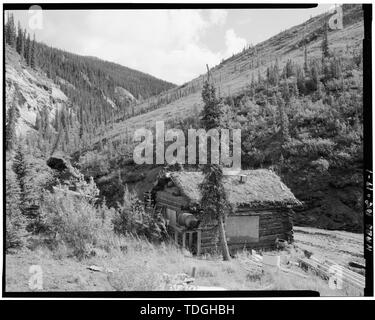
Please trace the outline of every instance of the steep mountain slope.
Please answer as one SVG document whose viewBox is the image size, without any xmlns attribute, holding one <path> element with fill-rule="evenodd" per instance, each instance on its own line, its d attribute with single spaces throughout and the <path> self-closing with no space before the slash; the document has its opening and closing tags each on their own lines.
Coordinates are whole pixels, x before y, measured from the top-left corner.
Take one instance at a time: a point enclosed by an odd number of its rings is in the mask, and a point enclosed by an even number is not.
<svg viewBox="0 0 375 320">
<path fill-rule="evenodd" d="M 56 111 L 68 107 L 69 103 L 69 99 L 51 79 L 27 66 L 13 48 L 6 46 L 5 67 L 6 97 L 6 109 L 17 107 L 19 111 L 19 116 L 16 127 L 16 132 L 18 136 L 23 135 L 30 131 L 35 132 L 37 123 L 37 116 L 45 109 L 51 122 L 55 116 Z"/>
<path fill-rule="evenodd" d="M 289 59 L 297 63 L 303 63 L 304 55 L 303 38 L 307 41 L 308 59 L 320 58 L 321 54 L 320 50 L 324 23 L 327 19 L 327 15 L 323 14 L 312 18 L 300 25 L 290 28 L 255 46 L 233 56 L 210 70 L 211 76 L 221 97 L 232 96 L 241 92 L 247 88 L 253 79 L 257 80 L 259 75 L 265 77 L 267 67 L 278 59 L 279 67 L 283 67 Z M 125 127 L 128 133 L 133 128 L 148 126 L 153 126 L 154 121 L 183 119 L 188 115 L 201 110 L 202 106 L 201 91 L 206 75 L 200 76 L 181 86 L 169 90 L 135 105 L 136 115 L 123 122 L 119 119 L 112 129 L 105 132 L 105 137 L 117 140 L 124 132 Z M 362 42 L 364 29 L 361 5 L 344 5 L 343 15 L 344 19 L 344 28 L 340 30 L 329 30 L 328 34 L 331 50 L 338 55 L 347 55 L 356 51 L 359 55 Z"/>
<path fill-rule="evenodd" d="M 156 95 L 175 86 L 171 83 L 156 78 L 152 76 L 136 70 L 128 68 L 118 64 L 102 60 L 95 57 L 77 55 L 59 49 L 53 48 L 41 43 L 37 43 L 37 65 L 46 72 L 49 77 L 60 82 L 61 78 L 71 84 L 78 90 L 89 91 L 92 95 L 96 91 L 105 95 L 112 100 L 116 100 L 116 88 L 121 88 L 120 91 L 126 90 L 130 95 L 126 94 L 124 97 L 129 96 L 130 100 L 141 101 L 146 98 Z"/>
<path fill-rule="evenodd" d="M 89 141 L 93 133 L 100 127 L 113 122 L 115 114 L 124 116 L 132 113 L 135 104 L 150 96 L 157 94 L 174 86 L 174 85 L 141 72 L 113 63 L 105 61 L 92 57 L 84 57 L 46 46 L 35 41 L 35 67 L 31 67 L 24 57 L 17 53 L 15 46 L 6 44 L 5 62 L 6 66 L 6 102 L 7 108 L 12 107 L 16 108 L 19 115 L 15 128 L 17 136 L 30 131 L 36 133 L 51 145 L 57 141 L 57 147 L 69 152 L 76 150 L 81 147 L 82 143 Z M 59 135 L 61 127 L 63 131 Z M 35 139 L 29 137 L 29 141 Z"/>
<path fill-rule="evenodd" d="M 36 65 L 45 72 L 47 76 L 59 84 L 62 90 L 71 100 L 81 126 L 81 131 L 90 136 L 95 132 L 94 128 L 113 122 L 116 115 L 119 116 L 128 117 L 134 113 L 134 104 L 152 96 L 174 87 L 171 83 L 158 79 L 150 75 L 110 62 L 104 61 L 98 58 L 81 56 L 50 47 L 40 43 L 36 43 Z"/>
</svg>

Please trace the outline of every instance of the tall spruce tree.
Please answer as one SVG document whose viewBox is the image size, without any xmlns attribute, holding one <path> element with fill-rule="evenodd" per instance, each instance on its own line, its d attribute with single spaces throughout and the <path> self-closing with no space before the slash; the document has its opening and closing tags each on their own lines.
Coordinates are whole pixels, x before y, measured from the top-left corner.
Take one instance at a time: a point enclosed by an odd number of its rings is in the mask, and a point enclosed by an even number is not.
<svg viewBox="0 0 375 320">
<path fill-rule="evenodd" d="M 16 131 L 15 133 L 17 121 L 19 117 L 19 111 L 17 106 L 14 100 L 13 100 L 7 111 L 6 118 L 5 138 L 6 142 L 6 150 L 9 151 L 13 149 L 16 137 Z"/>
<path fill-rule="evenodd" d="M 202 198 L 201 203 L 205 218 L 212 219 L 218 221 L 218 226 L 223 258 L 225 260 L 230 260 L 230 255 L 225 233 L 225 211 L 229 206 L 226 197 L 226 195 L 223 184 L 223 170 L 221 165 L 212 163 L 211 158 L 210 145 L 208 145 L 208 157 L 208 161 L 203 169 L 204 179 L 200 187 L 202 194 Z M 204 106 L 202 120 L 203 125 L 206 130 L 215 129 L 220 129 L 221 125 L 222 105 L 222 101 L 216 97 L 215 87 L 210 81 L 208 71 L 208 78 L 203 87 L 202 95 Z"/>
<path fill-rule="evenodd" d="M 36 67 L 36 46 L 35 35 L 34 33 L 32 44 L 31 42 L 30 57 L 30 65 L 34 70 Z"/>
<path fill-rule="evenodd" d="M 321 43 L 322 55 L 322 60 L 324 61 L 325 58 L 329 58 L 330 55 L 329 51 L 328 38 L 328 25 L 326 21 L 324 25 L 323 37 L 322 44 Z"/>
<path fill-rule="evenodd" d="M 13 14 L 9 14 L 6 26 L 6 41 L 11 47 L 16 48 L 16 38 L 17 40 L 16 29 L 14 20 L 14 16 Z"/>
<path fill-rule="evenodd" d="M 23 31 L 23 39 L 24 49 L 23 56 L 26 62 L 27 62 L 28 45 L 27 40 L 27 33 L 25 28 Z"/>
<path fill-rule="evenodd" d="M 7 11 L 6 16 L 6 22 L 4 22 L 4 39 L 6 44 L 9 44 L 9 25 L 10 17 L 10 13 L 11 12 Z"/>
<path fill-rule="evenodd" d="M 308 56 L 306 43 L 305 42 L 304 49 L 304 65 L 303 67 L 305 75 L 308 76 L 309 74 L 308 60 Z"/>
<path fill-rule="evenodd" d="M 25 234 L 25 219 L 21 213 L 20 206 L 20 188 L 17 177 L 12 168 L 11 161 L 6 161 L 6 191 L 5 197 L 6 207 L 6 214 L 5 218 L 6 226 L 6 250 L 17 248 L 22 246 L 24 242 L 23 237 Z"/>
<path fill-rule="evenodd" d="M 22 210 L 22 203 L 24 192 L 24 177 L 26 173 L 26 167 L 25 152 L 24 148 L 23 143 L 19 143 L 14 158 L 13 165 L 13 169 L 17 176 L 18 182 L 19 180 L 20 190 L 20 206 Z"/>
<path fill-rule="evenodd" d="M 21 27 L 20 22 L 18 22 L 18 26 L 17 43 L 16 50 L 22 58 L 24 55 L 24 41 L 23 32 Z"/>
<path fill-rule="evenodd" d="M 286 142 L 290 141 L 289 126 L 289 120 L 285 108 L 289 105 L 290 101 L 290 93 L 288 84 L 284 84 L 283 88 L 282 89 L 282 94 L 278 93 L 277 98 L 278 107 L 279 115 L 279 120 L 281 131 L 281 146 Z"/>
<path fill-rule="evenodd" d="M 31 45 L 30 34 L 27 34 L 27 37 L 25 49 L 25 58 L 27 65 L 30 65 L 31 63 Z"/>
</svg>

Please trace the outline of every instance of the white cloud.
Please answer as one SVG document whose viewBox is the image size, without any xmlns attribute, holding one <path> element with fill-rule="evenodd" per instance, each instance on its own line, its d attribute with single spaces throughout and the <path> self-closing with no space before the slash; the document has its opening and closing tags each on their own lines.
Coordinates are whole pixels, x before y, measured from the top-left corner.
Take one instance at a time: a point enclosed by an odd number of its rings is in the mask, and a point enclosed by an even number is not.
<svg viewBox="0 0 375 320">
<path fill-rule="evenodd" d="M 247 42 L 244 38 L 237 36 L 233 29 L 228 29 L 225 34 L 226 54 L 226 56 L 232 55 L 233 53 L 237 53 L 243 49 L 246 46 Z"/>
<path fill-rule="evenodd" d="M 218 12 L 214 13 L 215 18 L 205 19 L 201 11 L 196 10 L 152 11 L 145 10 L 136 12 L 114 12 L 109 15 L 101 11 L 92 11 L 85 21 L 92 37 L 86 37 L 80 53 L 87 55 L 94 55 L 139 70 L 149 73 L 157 77 L 179 84 L 190 80 L 204 71 L 206 63 L 212 65 L 220 62 L 220 53 L 211 52 L 200 40 L 202 36 L 212 24 L 222 23 L 224 15 Z"/>
<path fill-rule="evenodd" d="M 225 34 L 220 28 L 224 28 L 228 14 L 227 10 L 217 9 L 213 10 L 99 10 L 77 11 L 46 11 L 44 16 L 45 28 L 37 35 L 37 39 L 58 48 L 84 55 L 95 56 L 105 60 L 113 61 L 125 66 L 148 73 L 165 80 L 180 84 L 190 80 L 204 72 L 206 64 L 212 66 L 218 64 L 220 60 L 242 49 L 246 41 L 236 35 L 233 29 L 228 29 Z M 208 47 L 205 37 L 215 31 L 215 40 L 216 46 L 221 45 L 222 49 L 213 50 Z"/>
<path fill-rule="evenodd" d="M 209 13 L 209 18 L 210 22 L 214 24 L 221 25 L 225 23 L 227 18 L 227 12 L 226 10 L 218 9 L 211 9 Z"/>
</svg>

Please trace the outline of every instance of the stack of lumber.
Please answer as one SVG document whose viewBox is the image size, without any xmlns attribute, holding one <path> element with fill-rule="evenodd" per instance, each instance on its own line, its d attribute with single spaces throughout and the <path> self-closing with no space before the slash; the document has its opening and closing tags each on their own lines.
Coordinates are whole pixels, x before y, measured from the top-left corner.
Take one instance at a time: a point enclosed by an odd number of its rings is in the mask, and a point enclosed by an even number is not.
<svg viewBox="0 0 375 320">
<path fill-rule="evenodd" d="M 339 265 L 332 261 L 328 260 L 323 261 L 313 257 L 309 258 L 300 258 L 299 263 L 300 267 L 306 270 L 308 269 L 314 272 L 325 280 L 328 280 L 332 277 L 342 281 L 347 284 L 359 288 L 365 288 L 365 277 L 344 267 Z"/>
</svg>

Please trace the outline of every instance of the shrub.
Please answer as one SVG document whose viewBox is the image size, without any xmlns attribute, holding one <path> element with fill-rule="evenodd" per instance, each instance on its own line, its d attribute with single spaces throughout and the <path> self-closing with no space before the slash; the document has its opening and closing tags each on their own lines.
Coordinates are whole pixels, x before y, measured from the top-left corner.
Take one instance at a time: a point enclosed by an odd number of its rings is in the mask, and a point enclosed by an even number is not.
<svg viewBox="0 0 375 320">
<path fill-rule="evenodd" d="M 108 157 L 102 154 L 100 154 L 95 151 L 89 151 L 84 155 L 80 157 L 79 161 L 79 165 L 81 170 L 85 175 L 90 176 L 99 176 L 104 175 L 109 173 L 110 167 L 108 159 Z"/>
<path fill-rule="evenodd" d="M 284 145 L 284 149 L 289 156 L 315 158 L 327 156 L 328 157 L 332 155 L 333 150 L 335 143 L 328 139 L 316 138 L 317 139 L 310 138 L 312 139 L 303 139 L 302 141 L 294 139 Z"/>
<path fill-rule="evenodd" d="M 100 246 L 99 240 L 103 233 L 111 232 L 110 226 L 107 222 L 110 217 L 106 217 L 103 213 L 103 208 L 96 207 L 84 196 L 78 196 L 72 193 L 66 188 L 60 188 L 56 193 L 45 192 L 40 210 L 43 221 L 45 231 L 54 244 L 59 244 L 64 243 L 68 248 L 72 250 L 72 254 L 80 259 L 88 256 L 94 252 L 93 249 Z"/>
<path fill-rule="evenodd" d="M 130 192 L 125 186 L 123 200 L 122 204 L 118 204 L 118 209 L 113 220 L 114 230 L 117 234 L 121 234 L 125 235 L 129 233 L 133 235 L 144 237 L 152 241 L 164 239 L 167 235 L 167 231 L 165 222 L 162 216 L 158 213 L 154 212 L 149 212 L 152 210 L 145 210 L 143 205 L 134 192 Z"/>
<path fill-rule="evenodd" d="M 322 158 L 320 158 L 316 160 L 311 162 L 312 166 L 314 167 L 321 172 L 324 172 L 328 170 L 329 168 L 329 163 L 326 159 Z"/>
</svg>

